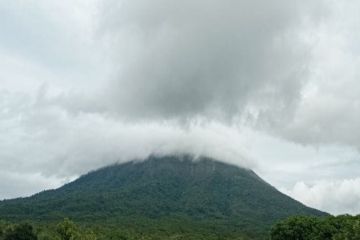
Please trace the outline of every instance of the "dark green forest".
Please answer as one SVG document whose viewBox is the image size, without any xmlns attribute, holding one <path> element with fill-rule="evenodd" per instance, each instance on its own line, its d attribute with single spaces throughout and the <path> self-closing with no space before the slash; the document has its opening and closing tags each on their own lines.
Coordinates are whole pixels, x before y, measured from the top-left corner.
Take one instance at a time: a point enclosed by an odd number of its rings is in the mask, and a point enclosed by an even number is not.
<svg viewBox="0 0 360 240">
<path fill-rule="evenodd" d="M 57 240 L 100 240 L 104 239 L 130 240 L 141 239 L 145 240 L 166 239 L 199 239 L 197 240 L 206 239 L 234 239 L 245 240 L 256 239 L 248 237 L 244 234 L 238 233 L 230 234 L 225 232 L 221 233 L 221 232 L 214 233 L 211 227 L 198 229 L 195 226 L 191 229 L 185 226 L 182 231 L 180 225 L 168 226 L 170 224 L 160 223 L 156 226 L 149 225 L 127 226 L 112 224 L 92 224 L 76 223 L 68 219 L 64 219 L 63 221 L 50 223 L 29 222 L 29 221 L 17 223 L 2 221 L 0 221 L 0 240 L 48 240 L 52 239 Z"/>
<path fill-rule="evenodd" d="M 145 240 L 180 239 L 200 239 L 219 240 L 224 239 L 247 240 L 255 239 L 280 240 L 360 240 L 360 216 L 341 215 L 343 216 L 314 217 L 294 216 L 286 219 L 275 224 L 271 229 L 266 236 L 255 236 L 249 237 L 244 234 L 236 233 L 232 234 L 219 232 L 215 233 L 206 228 L 200 229 L 193 228 L 192 230 L 184 231 L 179 230 L 179 226 L 174 225 L 172 229 L 167 226 L 158 225 L 154 228 L 150 226 L 144 227 L 132 228 L 128 226 L 121 226 L 101 224 L 86 224 L 82 223 L 78 224 L 68 219 L 58 222 L 50 223 L 28 222 L 21 222 L 15 223 L 0 220 L 0 240 L 100 240 L 104 239 L 132 240 L 141 239 Z"/>
</svg>

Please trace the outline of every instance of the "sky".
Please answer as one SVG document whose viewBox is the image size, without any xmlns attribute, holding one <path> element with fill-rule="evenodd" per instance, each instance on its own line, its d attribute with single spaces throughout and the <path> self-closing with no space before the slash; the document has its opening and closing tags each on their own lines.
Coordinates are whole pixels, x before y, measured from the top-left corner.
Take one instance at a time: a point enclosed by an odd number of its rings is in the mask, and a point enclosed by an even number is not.
<svg viewBox="0 0 360 240">
<path fill-rule="evenodd" d="M 37 0 L 2 0 L 0 7 L 0 199 L 28 196 L 44 189 L 56 188 L 91 170 L 113 163 L 145 158 L 151 154 L 191 153 L 197 156 L 205 155 L 243 167 L 250 168 L 278 189 L 309 206 L 335 214 L 360 214 L 360 132 L 358 124 L 360 119 L 360 18 L 358 1 L 322 0 L 267 1 L 263 0 L 152 0 L 69 0 L 59 1 Z"/>
</svg>

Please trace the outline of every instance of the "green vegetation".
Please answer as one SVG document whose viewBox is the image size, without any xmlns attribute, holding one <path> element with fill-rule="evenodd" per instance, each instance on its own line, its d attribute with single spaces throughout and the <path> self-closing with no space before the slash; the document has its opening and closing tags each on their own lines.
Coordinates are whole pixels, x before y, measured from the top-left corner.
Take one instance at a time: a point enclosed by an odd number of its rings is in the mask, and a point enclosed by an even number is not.
<svg viewBox="0 0 360 240">
<path fill-rule="evenodd" d="M 109 239 L 122 239 L 117 237 L 113 237 L 108 234 L 120 234 L 125 237 L 137 236 L 133 239 L 145 239 L 144 236 L 156 239 L 262 239 L 266 237 L 271 226 L 278 221 L 294 215 L 323 216 L 328 214 L 307 207 L 300 203 L 281 193 L 260 178 L 250 170 L 237 167 L 205 158 L 195 161 L 189 156 L 169 156 L 165 157 L 151 157 L 145 161 L 128 163 L 106 167 L 89 173 L 70 183 L 56 190 L 45 191 L 30 197 L 10 200 L 0 201 L 0 218 L 13 222 L 30 221 L 35 227 L 44 226 L 48 229 L 56 229 L 51 226 L 65 218 L 70 218 L 86 230 L 92 231 L 100 239 L 105 235 Z M 70 229 L 74 229 L 71 225 L 64 223 Z M 63 237 L 67 235 L 68 230 L 64 230 Z"/>
<path fill-rule="evenodd" d="M 294 216 L 296 217 L 291 217 L 278 223 L 272 227 L 270 235 L 271 235 L 271 240 L 289 240 L 293 239 L 300 240 L 360 240 L 360 215 L 356 216 L 343 215 L 335 217 L 332 216 L 323 218 L 309 217 L 303 217 Z"/>
<path fill-rule="evenodd" d="M 325 217 L 316 217 L 294 216 L 281 221 L 274 225 L 266 235 L 249 237 L 244 234 L 214 233 L 207 229 L 187 231 L 181 231 L 173 232 L 166 230 L 165 225 L 159 224 L 156 229 L 146 231 L 139 229 L 135 230 L 121 225 L 116 226 L 95 224 L 90 225 L 84 224 L 79 225 L 68 219 L 55 223 L 22 222 L 16 224 L 4 221 L 0 221 L 0 240 L 116 240 L 166 240 L 170 239 L 179 240 L 223 240 L 227 239 L 240 240 L 253 240 L 257 239 L 278 240 L 360 240 L 360 216 L 354 216 L 344 215 L 336 217 L 331 216 Z"/>
<path fill-rule="evenodd" d="M 34 224 L 35 227 L 31 224 L 27 222 L 15 224 L 3 221 L 0 224 L 0 240 L 94 240 L 99 239 L 95 233 L 90 230 L 81 228 L 74 223 L 68 219 L 66 219 L 56 225 L 47 224 L 49 225 L 41 224 L 43 225 Z"/>
<path fill-rule="evenodd" d="M 146 232 L 129 229 L 123 226 L 119 226 L 89 225 L 79 225 L 68 219 L 65 219 L 58 223 L 40 223 L 32 222 L 31 224 L 28 222 L 15 224 L 8 222 L 1 222 L 0 229 L 0 240 L 113 240 L 135 240 L 139 239 L 146 240 L 157 240 L 168 239 L 183 240 L 217 240 L 224 239 L 247 240 L 253 239 L 241 234 L 230 237 L 225 235 L 215 234 L 205 231 L 182 232 L 172 233 L 159 226 L 156 231 L 150 231 Z"/>
<path fill-rule="evenodd" d="M 10 224 L 6 224 L 6 222 L 1 222 L 0 225 L 0 239 L 3 240 L 37 240 L 37 236 L 33 230 L 33 228 L 31 224 L 25 223 L 14 225 Z"/>
</svg>

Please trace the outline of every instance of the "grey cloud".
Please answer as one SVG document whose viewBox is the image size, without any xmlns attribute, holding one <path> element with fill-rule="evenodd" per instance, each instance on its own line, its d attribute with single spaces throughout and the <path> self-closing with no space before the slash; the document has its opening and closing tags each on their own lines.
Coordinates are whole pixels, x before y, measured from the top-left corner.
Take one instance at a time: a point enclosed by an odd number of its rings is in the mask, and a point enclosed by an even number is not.
<svg viewBox="0 0 360 240">
<path fill-rule="evenodd" d="M 193 118 L 200 115 L 212 118 L 230 118 L 238 117 L 246 110 L 259 112 L 266 111 L 270 108 L 275 111 L 291 110 L 298 100 L 300 91 L 307 74 L 307 55 L 308 47 L 299 36 L 305 27 L 305 20 L 315 21 L 316 6 L 309 1 L 298 1 L 292 2 L 279 0 L 270 2 L 245 0 L 241 1 L 174 1 L 157 0 L 149 2 L 140 0 L 134 1 L 122 1 L 120 5 L 113 1 L 107 2 L 102 11 L 101 34 L 110 47 L 117 72 L 112 81 L 108 105 L 124 118 L 183 119 Z"/>
<path fill-rule="evenodd" d="M 360 118 L 360 106 L 359 102 L 360 90 L 359 78 L 360 76 L 360 52 L 358 46 L 360 39 L 360 35 L 358 30 L 360 18 L 355 9 L 359 9 L 360 5 L 357 1 L 335 1 L 331 6 L 326 21 L 318 27 L 313 30 L 313 39 L 312 60 L 309 65 L 311 73 L 308 84 L 302 89 L 302 96 L 296 109 L 293 117 L 285 121 L 272 122 L 266 126 L 274 134 L 302 144 L 321 146 L 332 144 L 350 146 L 360 151 L 360 133 L 358 129 L 358 125 Z"/>
</svg>

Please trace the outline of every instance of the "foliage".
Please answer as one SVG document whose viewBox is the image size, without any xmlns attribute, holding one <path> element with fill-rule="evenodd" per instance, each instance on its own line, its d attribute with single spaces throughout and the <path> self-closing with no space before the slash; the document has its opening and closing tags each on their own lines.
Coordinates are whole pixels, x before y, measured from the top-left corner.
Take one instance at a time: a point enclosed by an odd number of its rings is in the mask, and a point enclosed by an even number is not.
<svg viewBox="0 0 360 240">
<path fill-rule="evenodd" d="M 360 216 L 341 215 L 343 216 L 320 218 L 299 216 L 291 217 L 278 223 L 272 227 L 270 235 L 271 240 L 287 240 L 291 239 L 302 240 L 360 240 Z"/>
<path fill-rule="evenodd" d="M 268 237 L 264 236 L 256 236 L 250 237 L 239 232 L 232 234 L 225 232 L 215 232 L 209 231 L 209 228 L 199 229 L 191 229 L 174 230 L 177 226 L 173 226 L 173 231 L 163 223 L 154 228 L 149 224 L 148 228 L 129 228 L 130 226 L 106 224 L 78 224 L 66 218 L 62 222 L 46 223 L 33 222 L 29 223 L 13 223 L 0 221 L 0 225 L 2 232 L 0 236 L 0 240 L 99 240 L 201 240 L 262 240 L 266 239 L 275 240 L 360 240 L 360 216 L 354 216 L 345 215 L 334 217 L 316 217 L 294 216 L 279 222 L 273 226 Z"/>
<path fill-rule="evenodd" d="M 56 230 L 62 240 L 72 240 L 79 239 L 79 230 L 78 230 L 76 225 L 73 222 L 66 218 L 64 221 L 58 224 Z"/>
<path fill-rule="evenodd" d="M 37 236 L 34 232 L 33 230 L 33 226 L 27 223 L 21 223 L 23 224 L 12 225 L 8 225 L 5 229 L 2 235 L 3 240 L 37 240 Z"/>
<path fill-rule="evenodd" d="M 34 222 L 30 225 L 29 223 L 23 224 L 15 224 L 7 222 L 2 225 L 6 228 L 6 234 L 0 237 L 0 240 L 81 240 L 133 240 L 137 239 L 148 240 L 163 240 L 167 239 L 182 240 L 216 240 L 225 239 L 250 240 L 250 238 L 242 234 L 238 234 L 230 238 L 230 237 L 210 233 L 205 231 L 181 232 L 173 233 L 160 228 L 156 230 L 154 229 L 147 231 L 140 231 L 130 230 L 123 226 L 101 225 L 86 225 L 77 224 L 67 218 L 58 223 L 51 223 L 47 224 Z M 24 231 L 19 229 L 34 229 L 37 231 Z"/>
</svg>

